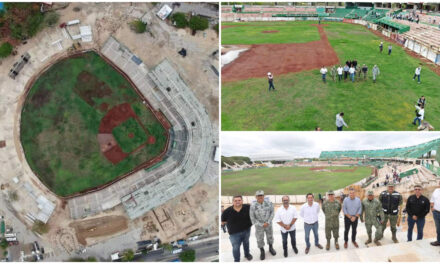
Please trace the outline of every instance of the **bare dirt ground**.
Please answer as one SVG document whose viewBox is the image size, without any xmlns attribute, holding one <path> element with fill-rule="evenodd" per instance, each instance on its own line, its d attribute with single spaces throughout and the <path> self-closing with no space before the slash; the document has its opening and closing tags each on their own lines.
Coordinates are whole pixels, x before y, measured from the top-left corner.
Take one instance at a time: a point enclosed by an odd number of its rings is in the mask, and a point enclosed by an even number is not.
<svg viewBox="0 0 440 264">
<path fill-rule="evenodd" d="M 336 64 L 339 62 L 336 52 L 332 48 L 324 31 L 325 24 L 318 25 L 312 24 L 317 27 L 320 35 L 320 40 L 306 43 L 276 44 L 252 45 L 251 49 L 244 52 L 235 60 L 222 68 L 222 81 L 234 81 L 243 80 L 251 78 L 260 78 L 266 76 L 267 72 L 271 72 L 275 75 L 305 71 Z"/>
<path fill-rule="evenodd" d="M 105 216 L 103 217 L 96 218 L 80 221 L 72 222 L 69 226 L 75 229 L 78 242 L 83 245 L 87 245 L 86 239 L 90 237 L 110 236 L 116 233 L 126 230 L 128 227 L 128 218 L 121 216 Z"/>
</svg>

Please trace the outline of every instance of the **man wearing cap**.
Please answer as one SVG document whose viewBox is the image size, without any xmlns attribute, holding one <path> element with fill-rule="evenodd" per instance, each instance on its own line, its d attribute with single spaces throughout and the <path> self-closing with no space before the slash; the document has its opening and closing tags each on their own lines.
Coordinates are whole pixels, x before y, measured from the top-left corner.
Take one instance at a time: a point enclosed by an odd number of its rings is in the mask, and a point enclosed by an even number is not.
<svg viewBox="0 0 440 264">
<path fill-rule="evenodd" d="M 315 245 L 317 247 L 320 249 L 323 249 L 322 245 L 319 244 L 318 225 L 318 216 L 320 211 L 320 207 L 318 203 L 314 201 L 314 196 L 311 192 L 306 195 L 307 203 L 303 204 L 300 211 L 300 215 L 304 221 L 305 236 L 306 246 L 305 253 L 308 254 L 311 246 L 310 241 L 310 231 L 312 230 L 314 235 Z"/>
<path fill-rule="evenodd" d="M 367 198 L 362 201 L 362 212 L 360 218 L 363 223 L 365 220 L 365 224 L 368 236 L 368 240 L 365 243 L 366 245 L 372 242 L 372 226 L 374 226 L 376 230 L 374 239 L 374 243 L 379 246 L 381 245 L 379 241 L 382 237 L 382 222 L 384 218 L 384 214 L 382 209 L 381 204 L 378 200 L 374 198 L 374 194 L 372 190 L 367 191 Z"/>
<path fill-rule="evenodd" d="M 430 199 L 430 203 L 434 221 L 435 223 L 437 238 L 436 236 L 436 241 L 430 243 L 431 245 L 436 246 L 440 246 L 440 187 L 439 185 L 439 188 L 436 188 L 433 193 Z M 440 185 L 440 181 L 439 184 Z"/>
<path fill-rule="evenodd" d="M 398 217 L 399 207 L 402 205 L 403 201 L 401 194 L 394 190 L 394 183 L 388 183 L 387 191 L 383 191 L 378 198 L 382 205 L 382 209 L 384 213 L 384 220 L 382 223 L 382 237 L 387 225 L 388 219 L 390 223 L 390 227 L 392 234 L 392 239 L 394 243 L 398 243 L 396 235 L 397 228 L 396 227 Z"/>
<path fill-rule="evenodd" d="M 256 193 L 256 201 L 253 202 L 250 208 L 250 216 L 252 224 L 255 226 L 255 231 L 258 246 L 260 249 L 260 260 L 265 260 L 264 241 L 264 234 L 266 234 L 267 243 L 269 244 L 269 251 L 273 256 L 276 255 L 276 251 L 272 247 L 274 239 L 273 238 L 273 228 L 272 221 L 274 217 L 274 209 L 273 205 L 269 200 L 264 198 L 264 191 L 258 190 Z"/>
<path fill-rule="evenodd" d="M 268 75 L 269 91 L 269 92 L 271 91 L 271 87 L 275 92 L 275 88 L 273 84 L 273 76 L 271 72 L 268 72 L 267 76 Z"/>
<path fill-rule="evenodd" d="M 289 204 L 290 200 L 289 196 L 282 196 L 282 201 L 283 205 L 276 211 L 274 219 L 277 224 L 280 225 L 281 229 L 282 240 L 284 253 L 284 257 L 288 257 L 288 252 L 287 239 L 290 234 L 291 246 L 296 255 L 298 252 L 296 245 L 296 230 L 295 223 L 298 217 L 298 214 L 294 206 Z"/>
<path fill-rule="evenodd" d="M 414 185 L 415 194 L 409 196 L 406 205 L 406 211 L 408 215 L 408 230 L 407 237 L 408 241 L 412 241 L 413 230 L 415 223 L 417 226 L 417 240 L 423 239 L 423 230 L 425 223 L 425 216 L 430 212 L 430 207 L 428 198 L 422 195 L 422 185 Z"/>
<path fill-rule="evenodd" d="M 352 242 L 357 249 L 358 245 L 356 239 L 358 220 L 362 212 L 362 204 L 359 198 L 355 196 L 355 191 L 352 187 L 349 190 L 349 196 L 344 199 L 343 204 L 343 212 L 345 216 L 344 219 L 344 248 L 348 248 L 348 234 L 351 227 L 352 231 L 352 235 L 351 238 Z"/>
<path fill-rule="evenodd" d="M 331 189 L 328 193 L 328 199 L 322 204 L 322 209 L 325 215 L 325 231 L 327 242 L 326 246 L 326 250 L 329 250 L 330 248 L 331 233 L 333 232 L 333 237 L 335 241 L 335 247 L 338 251 L 339 249 L 338 239 L 339 235 L 339 214 L 341 210 L 341 205 L 339 201 L 335 200 L 334 193 Z"/>
</svg>

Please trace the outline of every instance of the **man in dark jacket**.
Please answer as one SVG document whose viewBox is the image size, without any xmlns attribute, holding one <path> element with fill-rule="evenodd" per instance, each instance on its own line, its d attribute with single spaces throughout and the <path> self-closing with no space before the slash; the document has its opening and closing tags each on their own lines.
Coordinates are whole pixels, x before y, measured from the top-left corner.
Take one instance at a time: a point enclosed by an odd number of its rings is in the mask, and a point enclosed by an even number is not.
<svg viewBox="0 0 440 264">
<path fill-rule="evenodd" d="M 397 229 L 396 227 L 398 218 L 399 208 L 402 205 L 403 201 L 401 194 L 394 190 L 394 184 L 391 182 L 387 184 L 387 191 L 382 192 L 379 197 L 379 201 L 381 202 L 383 211 L 385 216 L 382 225 L 382 237 L 387 225 L 388 219 L 390 223 L 390 227 L 392 234 L 392 239 L 394 243 L 398 243 L 396 235 Z"/>
<path fill-rule="evenodd" d="M 249 252 L 249 239 L 252 225 L 249 212 L 250 212 L 250 204 L 243 204 L 242 196 L 233 196 L 233 206 L 228 207 L 221 215 L 222 226 L 226 225 L 230 236 L 229 238 L 232 244 L 234 261 L 239 263 L 240 259 L 240 249 L 242 243 L 243 245 L 245 258 L 250 261 L 253 257 Z"/>
<path fill-rule="evenodd" d="M 430 212 L 430 206 L 428 198 L 422 195 L 422 187 L 419 185 L 415 185 L 414 189 L 416 194 L 409 196 L 406 205 L 406 209 L 408 216 L 408 233 L 407 235 L 408 241 L 412 241 L 413 229 L 415 224 L 417 224 L 417 240 L 423 239 L 423 230 L 425 223 L 425 216 Z"/>
</svg>

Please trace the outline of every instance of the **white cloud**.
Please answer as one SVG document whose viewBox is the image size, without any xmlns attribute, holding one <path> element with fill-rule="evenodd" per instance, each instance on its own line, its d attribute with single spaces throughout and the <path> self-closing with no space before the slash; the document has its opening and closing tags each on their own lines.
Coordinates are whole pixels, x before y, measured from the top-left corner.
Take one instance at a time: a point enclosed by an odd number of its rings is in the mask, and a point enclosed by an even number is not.
<svg viewBox="0 0 440 264">
<path fill-rule="evenodd" d="M 440 138 L 440 133 L 434 132 L 427 133 L 417 132 L 221 132 L 221 151 L 223 156 L 232 156 L 279 155 L 295 157 L 319 157 L 320 151 L 339 150 L 355 150 L 378 149 L 402 147 L 410 146 L 420 144 L 435 139 Z"/>
</svg>

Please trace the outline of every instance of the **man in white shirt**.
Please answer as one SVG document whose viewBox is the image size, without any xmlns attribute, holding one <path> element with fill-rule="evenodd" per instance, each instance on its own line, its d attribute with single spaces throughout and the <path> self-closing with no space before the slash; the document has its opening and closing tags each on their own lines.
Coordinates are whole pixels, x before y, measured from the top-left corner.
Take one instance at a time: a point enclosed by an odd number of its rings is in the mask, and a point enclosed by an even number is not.
<svg viewBox="0 0 440 264">
<path fill-rule="evenodd" d="M 343 71 L 343 67 L 340 65 L 337 69 L 338 77 L 338 81 L 341 81 L 342 79 Z"/>
<path fill-rule="evenodd" d="M 418 65 L 420 66 L 415 69 L 415 73 L 413 77 L 413 79 L 414 81 L 416 77 L 418 78 L 418 82 L 420 85 L 420 77 L 421 69 L 421 65 Z"/>
<path fill-rule="evenodd" d="M 343 112 L 336 114 L 336 121 L 337 131 L 341 131 L 343 130 L 343 126 L 344 126 L 348 128 L 348 126 L 345 122 L 343 118 L 344 114 Z"/>
<path fill-rule="evenodd" d="M 437 237 L 436 241 L 432 242 L 431 241 L 431 245 L 436 246 L 440 246 L 440 188 L 436 188 L 433 193 L 430 200 L 431 210 L 433 214 L 433 218 L 435 223 L 436 229 Z"/>
<path fill-rule="evenodd" d="M 282 199 L 283 205 L 276 212 L 274 219 L 277 224 L 280 225 L 284 252 L 284 256 L 287 257 L 288 255 L 287 239 L 289 234 L 291 241 L 291 245 L 296 255 L 298 252 L 296 245 L 296 230 L 295 223 L 298 217 L 298 214 L 295 207 L 289 204 L 290 200 L 289 196 L 283 196 Z"/>
<path fill-rule="evenodd" d="M 416 116 L 413 122 L 413 125 L 416 125 L 416 121 L 418 121 L 418 124 L 420 127 L 421 121 L 423 121 L 424 117 L 424 107 L 422 104 L 421 106 L 415 105 L 416 110 L 417 108 Z"/>
<path fill-rule="evenodd" d="M 323 65 L 321 69 L 320 68 L 320 72 L 322 75 L 322 79 L 325 84 L 326 82 L 326 75 L 328 70 Z"/>
<path fill-rule="evenodd" d="M 353 83 L 355 80 L 355 69 L 352 65 L 349 69 L 350 78 Z"/>
<path fill-rule="evenodd" d="M 318 216 L 320 211 L 320 207 L 318 203 L 314 201 L 314 197 L 312 193 L 306 194 L 307 202 L 303 204 L 300 211 L 300 215 L 304 221 L 305 236 L 306 246 L 305 253 L 308 254 L 310 249 L 310 231 L 313 230 L 314 238 L 315 242 L 315 246 L 323 250 L 323 247 L 319 244 L 318 225 Z"/>
</svg>

